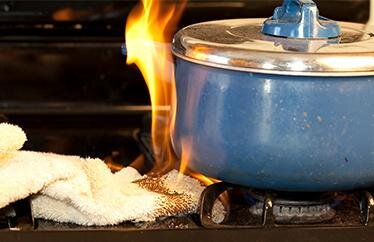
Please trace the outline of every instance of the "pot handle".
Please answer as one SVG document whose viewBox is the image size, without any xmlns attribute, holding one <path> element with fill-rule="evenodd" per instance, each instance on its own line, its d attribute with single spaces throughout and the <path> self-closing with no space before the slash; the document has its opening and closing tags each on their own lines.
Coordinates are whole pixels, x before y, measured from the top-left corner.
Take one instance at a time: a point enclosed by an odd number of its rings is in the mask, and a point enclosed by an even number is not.
<svg viewBox="0 0 374 242">
<path fill-rule="evenodd" d="M 321 16 L 319 16 L 319 12 L 316 3 L 311 0 L 284 0 L 282 6 L 276 8 L 272 17 L 265 21 L 262 27 L 262 33 L 269 35 L 290 38 L 317 39 L 326 38 L 335 38 L 339 37 L 341 32 L 340 27 L 337 22 L 331 20 Z"/>
</svg>

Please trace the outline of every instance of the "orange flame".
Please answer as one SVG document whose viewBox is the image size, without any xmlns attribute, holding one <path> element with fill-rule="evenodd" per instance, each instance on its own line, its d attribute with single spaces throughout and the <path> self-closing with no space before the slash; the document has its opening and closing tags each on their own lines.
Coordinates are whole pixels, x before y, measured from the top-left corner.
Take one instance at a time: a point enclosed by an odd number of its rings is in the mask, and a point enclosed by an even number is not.
<svg viewBox="0 0 374 242">
<path fill-rule="evenodd" d="M 170 132 L 174 123 L 174 115 L 170 115 L 171 108 L 176 105 L 174 74 L 173 60 L 169 43 L 172 37 L 172 33 L 175 29 L 185 5 L 185 0 L 180 1 L 178 5 L 174 3 L 170 3 L 161 4 L 161 0 L 142 0 L 132 11 L 127 19 L 126 30 L 127 64 L 136 64 L 142 73 L 149 90 L 152 106 L 152 143 L 156 161 L 156 165 L 155 170 L 161 171 L 170 168 L 173 163 L 173 154 L 170 142 Z"/>
<path fill-rule="evenodd" d="M 152 145 L 156 160 L 156 164 L 153 170 L 155 172 L 162 173 L 171 168 L 175 165 L 175 160 L 171 145 L 170 137 L 170 133 L 173 129 L 175 120 L 176 96 L 175 87 L 173 59 L 170 47 L 170 40 L 186 4 L 186 0 L 180 0 L 178 4 L 159 0 L 142 0 L 132 11 L 127 19 L 126 30 L 127 64 L 135 64 L 141 71 L 148 87 L 152 106 Z M 192 143 L 187 140 L 182 142 L 182 153 L 180 169 L 180 173 L 184 173 L 196 178 L 206 185 L 214 184 L 217 180 L 212 179 L 191 171 L 187 168 L 190 156 L 190 150 Z"/>
<path fill-rule="evenodd" d="M 192 177 L 198 180 L 204 184 L 204 185 L 208 186 L 213 184 L 216 183 L 220 182 L 220 180 L 219 180 L 205 176 L 200 173 L 192 172 L 194 171 L 189 171 L 188 174 Z"/>
</svg>

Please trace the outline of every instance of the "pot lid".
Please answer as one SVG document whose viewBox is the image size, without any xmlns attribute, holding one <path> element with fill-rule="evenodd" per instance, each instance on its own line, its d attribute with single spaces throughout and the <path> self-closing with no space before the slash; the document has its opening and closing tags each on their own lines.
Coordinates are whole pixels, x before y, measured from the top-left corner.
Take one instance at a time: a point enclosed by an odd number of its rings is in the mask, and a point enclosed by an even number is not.
<svg viewBox="0 0 374 242">
<path fill-rule="evenodd" d="M 326 76 L 357 76 L 374 75 L 374 27 L 355 23 L 341 22 L 335 22 L 319 16 L 315 4 L 310 0 L 285 0 L 283 5 L 274 11 L 274 16 L 268 19 L 237 19 L 213 21 L 196 24 L 186 27 L 176 34 L 173 41 L 173 53 L 177 56 L 192 62 L 220 68 L 254 72 L 293 75 Z"/>
</svg>

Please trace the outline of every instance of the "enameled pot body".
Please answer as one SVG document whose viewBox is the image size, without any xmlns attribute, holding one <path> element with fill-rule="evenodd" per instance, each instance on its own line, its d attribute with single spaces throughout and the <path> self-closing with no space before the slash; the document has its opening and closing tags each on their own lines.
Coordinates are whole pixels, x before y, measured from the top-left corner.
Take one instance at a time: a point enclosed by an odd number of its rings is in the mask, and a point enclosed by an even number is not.
<svg viewBox="0 0 374 242">
<path fill-rule="evenodd" d="M 175 126 L 172 135 L 174 150 L 180 158 L 185 151 L 184 157 L 188 157 L 190 168 L 211 177 L 232 183 L 259 188 L 292 191 L 330 191 L 355 189 L 374 185 L 374 76 L 344 77 L 316 77 L 268 74 L 257 74 L 252 72 L 238 71 L 212 67 L 193 63 L 176 56 L 176 81 L 177 101 Z"/>
</svg>

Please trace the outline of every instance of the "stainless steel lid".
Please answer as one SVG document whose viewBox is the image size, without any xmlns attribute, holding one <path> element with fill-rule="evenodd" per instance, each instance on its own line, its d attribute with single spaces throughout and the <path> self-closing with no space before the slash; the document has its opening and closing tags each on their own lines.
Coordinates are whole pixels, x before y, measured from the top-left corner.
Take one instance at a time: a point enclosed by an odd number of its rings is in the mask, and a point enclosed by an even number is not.
<svg viewBox="0 0 374 242">
<path fill-rule="evenodd" d="M 357 76 L 374 75 L 374 27 L 354 23 L 340 22 L 341 34 L 338 38 L 328 39 L 304 39 L 276 37 L 262 34 L 261 29 L 265 19 L 234 19 L 206 22 L 189 26 L 179 31 L 175 36 L 173 42 L 173 52 L 176 56 L 189 61 L 210 66 L 228 69 L 262 73 L 317 76 Z"/>
</svg>

